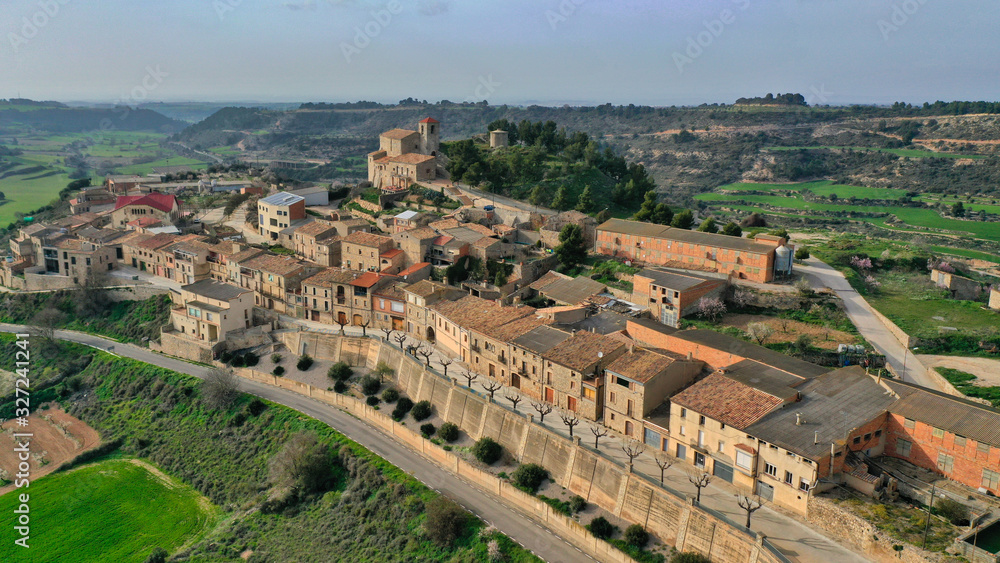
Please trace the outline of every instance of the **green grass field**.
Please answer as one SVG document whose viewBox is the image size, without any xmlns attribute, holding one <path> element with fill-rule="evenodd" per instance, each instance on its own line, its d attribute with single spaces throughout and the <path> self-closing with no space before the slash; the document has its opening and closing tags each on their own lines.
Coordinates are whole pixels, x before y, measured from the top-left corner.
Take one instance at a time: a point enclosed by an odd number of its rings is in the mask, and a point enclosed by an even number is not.
<svg viewBox="0 0 1000 563">
<path fill-rule="evenodd" d="M 48 204 L 57 197 L 60 190 L 66 187 L 70 180 L 63 168 L 50 166 L 48 162 L 25 155 L 11 159 L 22 165 L 13 172 L 37 166 L 45 166 L 45 171 L 20 174 L 16 173 L 0 179 L 0 189 L 6 196 L 7 202 L 0 206 L 0 226 L 5 226 L 16 219 L 16 212 L 27 213 Z"/>
<path fill-rule="evenodd" d="M 116 167 L 117 174 L 134 174 L 143 176 L 152 173 L 154 167 L 178 166 L 183 165 L 189 166 L 192 170 L 200 170 L 204 169 L 208 166 L 204 161 L 180 156 L 175 156 L 171 158 L 162 159 L 146 163 Z"/>
<path fill-rule="evenodd" d="M 986 157 L 982 155 L 968 155 L 952 153 L 944 153 L 919 149 L 900 149 L 868 147 L 828 146 L 797 146 L 793 147 L 769 147 L 768 150 L 782 151 L 799 150 L 818 150 L 822 149 L 841 150 L 871 151 L 889 153 L 908 158 L 962 158 L 981 159 Z"/>
<path fill-rule="evenodd" d="M 219 511 L 189 486 L 127 459 L 111 459 L 64 473 L 58 473 L 44 477 L 30 485 L 31 530 L 29 551 L 13 545 L 10 533 L 5 533 L 6 540 L 0 543 L 0 562 L 73 563 L 120 561 L 143 561 L 155 547 L 161 547 L 170 552 L 200 536 L 215 525 Z M 16 505 L 15 492 L 0 497 L 0 513 L 11 515 Z"/>
</svg>

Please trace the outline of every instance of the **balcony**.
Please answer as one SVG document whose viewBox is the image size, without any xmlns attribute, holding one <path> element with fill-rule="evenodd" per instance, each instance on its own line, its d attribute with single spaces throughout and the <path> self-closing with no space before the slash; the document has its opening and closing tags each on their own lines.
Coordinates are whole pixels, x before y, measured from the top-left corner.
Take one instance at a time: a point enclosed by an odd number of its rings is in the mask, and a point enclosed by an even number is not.
<svg viewBox="0 0 1000 563">
<path fill-rule="evenodd" d="M 482 351 L 481 350 L 480 346 L 476 344 L 472 344 L 470 347 L 471 351 L 476 353 L 480 353 Z"/>
</svg>

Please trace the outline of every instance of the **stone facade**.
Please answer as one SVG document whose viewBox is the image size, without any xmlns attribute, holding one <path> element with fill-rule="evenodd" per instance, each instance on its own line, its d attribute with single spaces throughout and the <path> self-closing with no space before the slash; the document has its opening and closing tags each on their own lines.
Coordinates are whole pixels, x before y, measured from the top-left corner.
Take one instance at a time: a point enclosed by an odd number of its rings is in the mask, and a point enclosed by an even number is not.
<svg viewBox="0 0 1000 563">
<path fill-rule="evenodd" d="M 988 305 L 991 309 L 1000 310 L 1000 288 L 996 287 L 992 287 L 990 291 L 990 295 Z"/>
<path fill-rule="evenodd" d="M 939 287 L 948 290 L 952 299 L 965 300 L 975 300 L 979 298 L 982 290 L 979 283 L 969 278 L 932 268 L 930 276 L 932 281 Z"/>
<path fill-rule="evenodd" d="M 418 131 L 395 129 L 382 133 L 379 139 L 380 149 L 368 154 L 368 181 L 377 188 L 390 191 L 404 190 L 416 182 L 436 179 L 437 162 L 440 140 L 440 122 L 431 118 L 426 118 L 418 123 Z"/>
</svg>

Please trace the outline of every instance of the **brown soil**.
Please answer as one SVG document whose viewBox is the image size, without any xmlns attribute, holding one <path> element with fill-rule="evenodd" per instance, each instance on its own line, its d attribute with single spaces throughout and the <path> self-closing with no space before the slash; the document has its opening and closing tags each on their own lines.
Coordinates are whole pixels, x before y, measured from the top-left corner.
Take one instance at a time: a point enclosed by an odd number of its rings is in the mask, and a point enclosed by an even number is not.
<svg viewBox="0 0 1000 563">
<path fill-rule="evenodd" d="M 724 326 L 732 326 L 745 331 L 749 323 L 762 322 L 770 326 L 774 332 L 766 342 L 793 342 L 802 334 L 810 336 L 813 340 L 812 344 L 816 347 L 829 350 L 836 349 L 838 344 L 845 343 L 853 343 L 857 340 L 853 334 L 831 329 L 827 330 L 823 327 L 792 320 L 787 320 L 787 332 L 783 331 L 782 321 L 774 317 L 760 315 L 738 314 L 726 315 L 720 324 Z"/>
<path fill-rule="evenodd" d="M 14 451 L 15 443 L 13 432 L 33 432 L 33 438 L 30 444 L 31 456 L 31 482 L 52 472 L 63 463 L 71 460 L 78 455 L 99 445 L 101 441 L 97 431 L 57 407 L 45 410 L 39 410 L 28 417 L 28 426 L 21 428 L 14 419 L 4 422 L 0 436 L 0 468 L 8 480 L 13 480 L 13 475 L 17 474 L 18 454 Z M 0 495 L 14 489 L 13 483 L 0 489 Z"/>
</svg>

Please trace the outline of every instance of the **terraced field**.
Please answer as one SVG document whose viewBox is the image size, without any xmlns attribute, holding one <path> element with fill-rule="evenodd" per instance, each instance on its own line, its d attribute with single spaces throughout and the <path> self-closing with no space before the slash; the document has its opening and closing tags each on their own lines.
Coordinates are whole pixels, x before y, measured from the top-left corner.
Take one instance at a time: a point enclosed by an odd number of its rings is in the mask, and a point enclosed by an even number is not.
<svg viewBox="0 0 1000 563">
<path fill-rule="evenodd" d="M 822 149 L 843 150 L 870 151 L 889 153 L 908 158 L 960 158 L 981 159 L 986 157 L 982 155 L 969 155 L 953 153 L 945 153 L 926 150 L 914 149 L 902 149 L 840 146 L 795 146 L 791 147 L 769 147 L 768 150 L 780 151 L 799 150 L 818 150 Z"/>
</svg>

